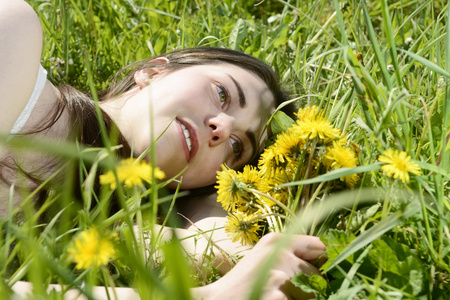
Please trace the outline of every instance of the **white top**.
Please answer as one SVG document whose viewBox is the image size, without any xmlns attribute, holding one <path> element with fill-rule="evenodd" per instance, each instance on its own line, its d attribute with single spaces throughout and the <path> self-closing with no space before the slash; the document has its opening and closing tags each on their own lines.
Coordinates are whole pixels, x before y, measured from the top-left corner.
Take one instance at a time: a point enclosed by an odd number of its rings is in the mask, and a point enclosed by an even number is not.
<svg viewBox="0 0 450 300">
<path fill-rule="evenodd" d="M 29 118 L 45 86 L 47 78 L 47 72 L 41 65 L 39 68 L 37 79 L 31 96 L 26 105 L 14 124 L 9 134 L 17 134 L 23 127 Z"/>
</svg>

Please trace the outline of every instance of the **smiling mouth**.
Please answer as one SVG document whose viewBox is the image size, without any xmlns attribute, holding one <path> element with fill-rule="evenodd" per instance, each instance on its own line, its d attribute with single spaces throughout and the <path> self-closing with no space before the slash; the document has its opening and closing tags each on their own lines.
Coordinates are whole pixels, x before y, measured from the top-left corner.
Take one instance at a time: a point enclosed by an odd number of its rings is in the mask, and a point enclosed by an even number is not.
<svg viewBox="0 0 450 300">
<path fill-rule="evenodd" d="M 177 122 L 181 127 L 183 131 L 189 151 L 193 150 L 192 149 L 192 143 L 190 138 L 190 134 L 185 125 L 180 122 L 177 119 Z"/>
<path fill-rule="evenodd" d="M 183 132 L 179 132 L 181 140 L 184 137 L 185 142 L 183 146 L 184 151 L 186 156 L 186 159 L 189 163 L 195 157 L 197 152 L 198 152 L 199 146 L 198 137 L 197 139 L 196 131 L 191 124 L 180 119 L 176 118 L 176 122 L 179 126 L 178 130 Z"/>
</svg>

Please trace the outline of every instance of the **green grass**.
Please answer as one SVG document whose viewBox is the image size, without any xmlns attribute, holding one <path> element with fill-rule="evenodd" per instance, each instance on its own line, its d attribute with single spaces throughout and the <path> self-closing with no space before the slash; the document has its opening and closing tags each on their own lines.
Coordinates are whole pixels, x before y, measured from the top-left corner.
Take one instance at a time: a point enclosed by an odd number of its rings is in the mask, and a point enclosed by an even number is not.
<svg viewBox="0 0 450 300">
<path fill-rule="evenodd" d="M 291 232 L 321 235 L 328 246 L 329 262 L 323 267 L 325 278 L 299 276 L 294 279 L 296 284 L 316 292 L 320 299 L 445 299 L 449 293 L 450 255 L 450 145 L 447 141 L 450 134 L 450 41 L 448 37 L 450 8 L 446 1 L 356 1 L 299 1 L 222 1 L 48 0 L 29 0 L 42 20 L 45 38 L 42 59 L 43 65 L 49 72 L 49 79 L 56 84 L 67 83 L 85 91 L 99 90 L 108 86 L 116 72 L 129 63 L 183 47 L 218 46 L 242 50 L 259 58 L 273 66 L 300 106 L 318 105 L 335 127 L 341 129 L 349 140 L 360 146 L 359 160 L 362 167 L 362 179 L 355 190 L 328 195 L 297 223 L 290 227 Z M 73 163 L 80 153 L 68 145 L 59 149 L 47 145 L 16 142 L 18 147 L 34 147 L 67 157 L 67 166 L 75 167 L 86 181 L 83 204 L 72 205 L 71 186 L 72 178 L 67 178 L 65 190 L 51 195 L 39 212 L 55 211 L 50 222 L 43 223 L 29 204 L 24 206 L 25 221 L 16 225 L 13 216 L 1 222 L 0 275 L 9 283 L 25 279 L 36 283 L 36 293 L 43 295 L 47 282 L 71 284 L 81 289 L 81 283 L 136 287 L 143 298 L 182 298 L 189 283 L 188 269 L 176 270 L 181 264 L 177 250 L 165 254 L 172 263 L 153 269 L 152 258 L 138 242 L 129 227 L 133 222 L 149 228 L 154 223 L 157 204 L 174 201 L 155 185 L 148 191 L 119 191 L 119 199 L 136 202 L 118 215 L 107 216 L 104 209 L 110 201 L 110 191 L 105 189 L 98 195 L 91 192 L 89 185 L 93 178 L 84 167 Z M 75 233 L 94 224 L 100 228 L 119 227 L 121 233 L 120 252 L 126 254 L 109 266 L 85 272 L 76 271 L 67 258 L 66 248 Z M 421 166 L 423 176 L 414 176 L 407 185 L 387 177 L 375 164 L 383 151 L 390 148 L 405 151 Z M 197 270 L 196 284 L 205 284 L 216 279 L 213 268 L 205 265 L 204 270 Z M 82 156 L 100 166 L 108 163 L 98 151 L 82 150 Z M 89 296 L 89 288 L 81 290 Z M 185 283 L 174 285 L 171 280 Z M 170 273 L 171 279 L 163 280 Z"/>
</svg>

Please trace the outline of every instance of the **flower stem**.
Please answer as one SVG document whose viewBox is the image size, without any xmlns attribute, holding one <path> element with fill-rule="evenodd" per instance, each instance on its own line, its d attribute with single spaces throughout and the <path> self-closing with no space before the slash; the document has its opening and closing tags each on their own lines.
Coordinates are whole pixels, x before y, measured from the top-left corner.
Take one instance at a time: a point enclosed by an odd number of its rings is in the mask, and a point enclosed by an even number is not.
<svg viewBox="0 0 450 300">
<path fill-rule="evenodd" d="M 296 214 L 286 206 L 278 200 L 274 198 L 267 194 L 261 192 L 255 189 L 249 189 L 250 191 L 256 195 L 258 195 L 266 198 L 274 202 L 283 209 L 291 216 L 294 218 L 297 218 Z"/>
</svg>

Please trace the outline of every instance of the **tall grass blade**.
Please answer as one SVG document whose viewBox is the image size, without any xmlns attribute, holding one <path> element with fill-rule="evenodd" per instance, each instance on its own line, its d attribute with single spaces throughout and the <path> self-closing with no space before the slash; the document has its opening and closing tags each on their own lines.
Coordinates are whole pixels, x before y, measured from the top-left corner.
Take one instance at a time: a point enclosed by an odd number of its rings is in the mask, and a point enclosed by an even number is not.
<svg viewBox="0 0 450 300">
<path fill-rule="evenodd" d="M 392 29 L 392 24 L 388 5 L 386 0 L 381 0 L 381 7 L 383 18 L 383 25 L 388 44 L 392 63 L 394 67 L 395 76 L 397 81 L 398 86 L 402 86 L 402 80 L 400 74 L 400 68 L 397 59 L 397 52 L 394 35 Z"/>
<path fill-rule="evenodd" d="M 411 52 L 406 50 L 400 49 L 400 51 L 401 51 L 413 58 L 415 60 L 421 63 L 428 68 L 433 71 L 447 78 L 450 78 L 450 72 L 447 71 L 443 69 L 434 63 L 428 60 L 423 57 Z"/>
<path fill-rule="evenodd" d="M 342 15 L 339 2 L 338 0 L 333 0 L 334 6 L 337 16 L 337 18 L 341 35 L 341 42 L 343 46 L 347 46 L 348 45 L 348 41 L 346 32 Z"/>
<path fill-rule="evenodd" d="M 370 41 L 376 57 L 376 59 L 383 75 L 383 79 L 389 90 L 392 89 L 393 84 L 392 86 L 391 78 L 388 72 L 386 63 L 383 56 L 379 45 L 377 39 L 375 32 L 373 28 L 369 13 L 367 9 L 367 5 L 365 1 L 361 1 L 361 5 L 363 10 L 364 17 L 367 28 L 368 28 Z"/>
<path fill-rule="evenodd" d="M 300 181 L 295 181 L 279 185 L 280 187 L 293 186 L 309 184 L 330 181 L 354 174 L 363 173 L 379 170 L 381 167 L 381 163 L 376 163 L 370 165 L 362 166 L 351 168 L 341 168 L 313 178 Z"/>
</svg>

